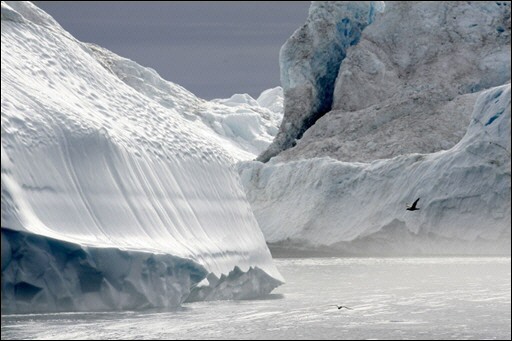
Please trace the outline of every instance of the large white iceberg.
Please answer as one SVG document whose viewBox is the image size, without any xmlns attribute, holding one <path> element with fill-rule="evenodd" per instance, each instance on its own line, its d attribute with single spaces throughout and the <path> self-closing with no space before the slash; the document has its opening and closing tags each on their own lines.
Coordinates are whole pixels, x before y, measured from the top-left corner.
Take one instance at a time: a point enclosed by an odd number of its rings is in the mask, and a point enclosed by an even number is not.
<svg viewBox="0 0 512 341">
<path fill-rule="evenodd" d="M 188 297 L 192 289 L 194 298 L 245 298 L 266 294 L 282 282 L 244 193 L 233 165 L 234 160 L 255 153 L 247 151 L 254 139 L 271 139 L 254 132 L 241 137 L 220 135 L 215 131 L 216 117 L 224 113 L 223 121 L 238 122 L 237 109 L 200 100 L 183 88 L 162 80 L 155 72 L 97 47 L 79 42 L 61 28 L 52 18 L 29 2 L 2 2 L 2 93 L 1 97 L 2 171 L 1 223 L 2 229 L 2 311 L 131 309 L 176 306 Z M 210 108 L 213 112 L 209 121 L 204 117 Z M 261 106 L 259 112 L 272 112 Z"/>
</svg>

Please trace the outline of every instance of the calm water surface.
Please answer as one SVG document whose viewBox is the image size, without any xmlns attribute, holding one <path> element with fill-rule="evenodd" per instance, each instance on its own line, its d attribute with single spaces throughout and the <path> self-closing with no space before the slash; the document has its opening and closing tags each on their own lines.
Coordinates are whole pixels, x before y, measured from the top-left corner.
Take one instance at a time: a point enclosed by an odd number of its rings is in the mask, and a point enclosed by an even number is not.
<svg viewBox="0 0 512 341">
<path fill-rule="evenodd" d="M 511 257 L 479 258 L 455 258 L 332 258 L 276 259 L 276 263 L 287 282 L 266 298 L 258 300 L 203 302 L 184 304 L 183 308 L 175 311 L 117 312 L 111 313 L 74 313 L 11 315 L 2 315 L 1 339 L 272 339 L 511 339 Z M 333 304 L 347 305 L 354 310 L 338 310 Z"/>
</svg>

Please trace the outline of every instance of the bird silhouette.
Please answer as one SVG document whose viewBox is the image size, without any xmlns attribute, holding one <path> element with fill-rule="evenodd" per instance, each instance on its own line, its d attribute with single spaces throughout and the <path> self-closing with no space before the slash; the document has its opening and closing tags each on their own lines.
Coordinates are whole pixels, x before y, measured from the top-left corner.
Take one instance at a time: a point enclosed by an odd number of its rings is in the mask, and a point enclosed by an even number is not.
<svg viewBox="0 0 512 341">
<path fill-rule="evenodd" d="M 406 204 L 407 207 L 406 210 L 413 211 L 418 210 L 420 209 L 416 207 L 417 204 L 420 199 L 419 197 L 418 200 L 417 198 L 415 202 L 414 200 L 414 203 L 410 206 Z"/>
<path fill-rule="evenodd" d="M 350 310 L 354 310 L 351 308 L 346 306 L 340 305 L 333 305 L 336 306 L 338 309 L 339 310 L 343 308 L 349 309 Z"/>
</svg>

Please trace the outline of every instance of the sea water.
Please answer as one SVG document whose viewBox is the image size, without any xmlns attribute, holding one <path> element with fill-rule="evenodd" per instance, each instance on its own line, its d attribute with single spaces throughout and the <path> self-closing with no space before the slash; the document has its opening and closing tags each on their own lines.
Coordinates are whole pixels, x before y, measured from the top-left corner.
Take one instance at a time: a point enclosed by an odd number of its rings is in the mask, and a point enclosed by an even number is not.
<svg viewBox="0 0 512 341">
<path fill-rule="evenodd" d="M 275 260 L 277 266 L 287 282 L 268 296 L 257 300 L 184 303 L 182 308 L 173 311 L 111 312 L 2 315 L 1 339 L 239 339 L 511 339 L 511 257 L 433 257 L 426 258 L 292 258 Z M 347 305 L 350 309 L 337 309 L 336 304 Z"/>
</svg>

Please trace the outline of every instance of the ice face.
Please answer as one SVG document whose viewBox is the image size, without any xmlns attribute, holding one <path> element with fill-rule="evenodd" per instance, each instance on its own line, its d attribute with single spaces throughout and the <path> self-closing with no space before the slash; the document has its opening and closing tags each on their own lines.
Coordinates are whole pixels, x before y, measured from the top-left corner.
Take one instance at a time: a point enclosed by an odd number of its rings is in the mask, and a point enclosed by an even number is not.
<svg viewBox="0 0 512 341">
<path fill-rule="evenodd" d="M 138 309 L 162 307 L 171 308 L 178 306 L 189 296 L 190 290 L 208 274 L 207 270 L 196 262 L 168 254 L 121 250 L 117 248 L 89 247 L 29 233 L 2 229 L 2 252 L 6 251 L 7 257 L 1 256 L 6 265 L 2 267 L 2 312 L 26 313 L 56 311 L 92 311 Z"/>
<path fill-rule="evenodd" d="M 510 2 L 389 2 L 383 15 L 376 15 L 373 22 L 365 28 L 358 44 L 348 48 L 336 77 L 331 110 L 316 121 L 298 140 L 288 139 L 284 133 L 304 128 L 302 116 L 289 117 L 289 100 L 285 85 L 285 117 L 276 141 L 263 156 L 280 152 L 265 165 L 255 162 L 242 164 L 240 168 L 248 196 L 267 241 L 278 244 L 279 249 L 313 247 L 331 245 L 335 251 L 361 254 L 386 252 L 406 254 L 443 252 L 448 253 L 510 253 L 510 140 L 504 136 L 510 133 L 509 102 L 506 87 L 483 91 L 510 82 Z M 314 56 L 317 52 L 330 50 L 319 43 L 311 48 L 310 36 L 304 34 L 301 42 L 295 34 L 290 40 L 296 39 L 295 56 Z M 301 98 L 297 112 L 308 113 L 315 93 L 311 87 L 289 97 Z M 405 204 L 413 202 L 418 197 L 423 208 L 412 215 L 405 215 Z M 286 140 L 297 145 L 282 151 L 278 150 Z M 297 71 L 306 68 L 297 62 Z M 308 32 L 308 24 L 298 32 Z M 496 105 L 492 110 L 481 104 Z M 306 76 L 295 83 L 307 82 Z M 335 32 L 333 25 L 326 32 Z M 327 42 L 332 36 L 324 33 Z"/>
<path fill-rule="evenodd" d="M 415 3 L 399 2 L 391 2 L 387 7 L 385 13 L 377 18 L 365 31 L 359 45 L 350 52 L 339 71 L 335 87 L 333 109 L 348 111 L 355 111 L 377 104 L 382 104 L 395 95 L 402 97 L 402 103 L 417 93 L 431 92 L 433 96 L 438 96 L 438 92 L 442 92 L 447 99 L 504 84 L 510 79 L 510 28 L 501 32 L 496 29 L 500 27 L 510 27 L 510 4 L 491 2 L 468 3 L 458 2 L 419 2 Z M 418 106 L 427 107 L 422 103 L 417 103 Z M 399 96 L 404 92 L 407 96 Z"/>
<path fill-rule="evenodd" d="M 231 271 L 218 277 L 194 260 L 174 256 L 170 254 L 123 250 L 115 247 L 103 247 L 85 246 L 39 235 L 2 228 L 2 312 L 13 313 L 27 313 L 57 311 L 86 311 L 133 310 L 155 308 L 175 308 L 185 301 L 257 298 L 270 292 L 282 283 L 257 266 L 243 271 L 236 265 Z"/>
<path fill-rule="evenodd" d="M 474 106 L 471 122 L 465 135 L 460 142 L 448 150 L 430 154 L 411 154 L 365 163 L 343 162 L 328 158 L 316 158 L 285 162 L 248 162 L 240 164 L 240 175 L 246 187 L 247 195 L 267 241 L 285 248 L 320 248 L 325 251 L 330 249 L 333 253 L 366 254 L 510 254 L 511 230 L 511 189 L 510 84 L 481 92 Z M 419 197 L 419 211 L 405 211 L 406 203 L 411 203 Z"/>
<path fill-rule="evenodd" d="M 180 269 L 181 260 L 187 260 L 220 278 L 237 268 L 244 273 L 257 268 L 280 283 L 282 279 L 275 266 L 232 165 L 235 159 L 254 155 L 242 148 L 236 134 L 245 134 L 247 146 L 259 138 L 258 131 L 234 129 L 246 119 L 239 109 L 200 100 L 184 89 L 161 80 L 155 72 L 99 48 L 78 42 L 43 12 L 29 2 L 2 3 L 2 227 L 43 237 L 41 243 L 54 239 L 80 249 L 97 250 L 116 249 L 131 260 L 149 259 L 147 255 L 162 255 L 163 268 Z M 47 298 L 53 284 L 36 282 L 35 267 L 24 267 L 12 260 L 3 265 L 3 273 L 23 269 L 27 279 L 10 278 L 8 283 L 30 296 L 29 302 Z M 212 109 L 233 127 L 232 145 L 222 146 L 228 136 L 217 134 L 198 114 Z M 156 286 L 146 289 L 167 297 L 172 305 L 182 301 L 193 284 L 185 275 L 171 278 L 178 283 L 190 283 L 189 288 L 182 284 L 177 292 Z M 115 266 L 105 270 L 97 266 L 97 259 L 85 256 L 92 272 L 107 276 Z M 16 251 L 19 256 L 30 257 L 39 247 L 30 243 Z M 260 129 L 257 113 L 246 108 L 253 129 Z M 49 264 L 61 264 L 50 259 L 56 256 L 44 251 Z M 148 295 L 140 299 L 153 306 L 154 300 Z M 166 272 L 160 269 L 150 274 L 158 277 Z M 102 291 L 92 290 L 97 300 Z M 104 278 L 97 276 L 98 289 Z M 74 282 L 62 285 L 70 290 Z M 125 295 L 116 287 L 115 294 Z M 56 265 L 56 272 L 66 270 Z M 270 280 L 259 277 L 266 284 Z M 117 302 L 103 309 L 115 307 Z M 260 112 L 271 112 L 262 107 Z M 73 272 L 80 268 L 71 266 Z"/>
<path fill-rule="evenodd" d="M 349 48 L 339 69 L 334 87 L 332 110 L 322 116 L 296 142 L 295 146 L 280 153 L 277 158 L 282 161 L 316 157 L 328 157 L 347 162 L 365 162 L 412 153 L 430 153 L 451 148 L 463 137 L 470 122 L 473 108 L 479 91 L 510 82 L 510 2 L 392 2 L 387 4 L 385 13 L 376 16 L 373 22 L 365 28 L 358 44 Z M 291 126 L 300 126 L 300 117 L 296 116 L 294 120 L 284 120 Z"/>
<path fill-rule="evenodd" d="M 383 10 L 383 4 L 379 2 L 328 2 L 318 1 L 312 3 L 306 24 L 295 32 L 281 48 L 280 55 L 281 81 L 285 98 L 285 113 L 281 127 L 277 137 L 267 151 L 259 156 L 258 160 L 265 162 L 282 150 L 290 148 L 314 122 L 331 108 L 333 97 L 334 86 L 340 65 L 345 57 L 349 47 L 357 44 L 364 28 L 372 22 L 377 10 Z"/>
</svg>

